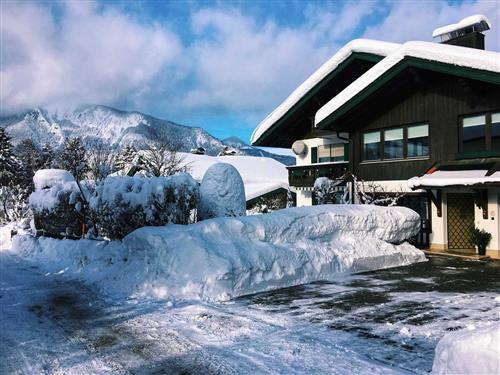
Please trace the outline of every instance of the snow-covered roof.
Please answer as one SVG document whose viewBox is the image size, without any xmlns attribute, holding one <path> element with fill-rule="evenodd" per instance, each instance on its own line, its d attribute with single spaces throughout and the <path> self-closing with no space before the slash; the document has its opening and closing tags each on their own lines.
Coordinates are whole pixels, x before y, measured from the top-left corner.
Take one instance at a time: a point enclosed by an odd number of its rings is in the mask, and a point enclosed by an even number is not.
<svg viewBox="0 0 500 375">
<path fill-rule="evenodd" d="M 487 18 L 483 15 L 478 14 L 478 15 L 469 16 L 456 23 L 440 27 L 434 30 L 432 34 L 433 38 L 446 34 L 461 30 L 474 25 L 480 25 L 487 26 L 486 30 L 487 29 L 491 28 L 491 24 Z M 485 28 L 482 29 L 485 30 Z"/>
<path fill-rule="evenodd" d="M 398 48 L 401 44 L 365 39 L 356 39 L 347 44 L 343 47 L 332 57 L 309 77 L 296 89 L 272 112 L 256 127 L 251 137 L 251 144 L 255 143 L 265 132 L 279 120 L 311 90 L 327 76 L 337 68 L 340 64 L 346 60 L 354 53 L 367 53 L 382 56 L 387 56 Z"/>
<path fill-rule="evenodd" d="M 489 176 L 486 176 L 488 170 L 460 170 L 458 171 L 436 171 L 431 174 L 427 174 L 420 177 L 413 177 L 408 181 L 410 188 L 415 189 L 421 187 L 435 187 L 458 186 L 475 186 L 485 184 L 496 183 L 500 184 L 500 172 L 496 172 Z"/>
<path fill-rule="evenodd" d="M 463 67 L 496 73 L 500 73 L 500 53 L 497 52 L 474 49 L 472 53 L 470 48 L 456 46 L 429 42 L 413 41 L 403 44 L 396 50 L 367 71 L 321 108 L 318 111 L 315 116 L 315 125 L 317 125 L 336 111 L 350 100 L 372 84 L 381 76 L 399 63 L 406 57 L 411 57 L 436 62 Z"/>
<path fill-rule="evenodd" d="M 206 155 L 199 155 L 187 153 L 178 153 L 183 159 L 183 163 L 189 165 L 189 172 L 197 181 L 201 181 L 207 169 L 214 164 L 222 162 L 231 164 L 238 170 L 243 180 L 245 188 L 245 195 L 247 201 L 280 188 L 288 189 L 288 172 L 285 165 L 271 158 L 247 156 L 219 156 L 215 157 Z"/>
</svg>

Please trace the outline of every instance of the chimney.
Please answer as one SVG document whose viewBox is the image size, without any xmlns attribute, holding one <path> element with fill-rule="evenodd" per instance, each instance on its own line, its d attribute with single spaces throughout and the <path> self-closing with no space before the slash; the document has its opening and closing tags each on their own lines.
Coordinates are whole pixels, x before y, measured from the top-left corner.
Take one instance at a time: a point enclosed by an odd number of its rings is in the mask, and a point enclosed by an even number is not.
<svg viewBox="0 0 500 375">
<path fill-rule="evenodd" d="M 452 24 L 435 29 L 432 35 L 435 38 L 440 37 L 441 43 L 485 50 L 484 34 L 482 32 L 490 29 L 490 21 L 483 15 L 474 15 L 464 19 L 455 24 Z"/>
</svg>

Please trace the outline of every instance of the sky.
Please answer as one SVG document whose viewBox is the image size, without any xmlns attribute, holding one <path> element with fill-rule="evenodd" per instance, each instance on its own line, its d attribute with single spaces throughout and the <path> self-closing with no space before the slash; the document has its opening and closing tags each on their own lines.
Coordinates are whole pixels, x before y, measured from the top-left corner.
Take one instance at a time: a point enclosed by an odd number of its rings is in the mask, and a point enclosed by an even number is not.
<svg viewBox="0 0 500 375">
<path fill-rule="evenodd" d="M 381 0 L 359 1 L 285 1 L 277 0 L 259 1 L 85 1 L 18 1 L 0 0 L 0 115 L 6 115 L 37 107 L 60 113 L 86 105 L 101 104 L 125 110 L 134 110 L 189 126 L 200 126 L 219 138 L 235 135 L 248 142 L 253 129 L 302 82 L 347 42 L 356 38 L 367 38 L 398 42 L 413 40 L 433 41 L 431 35 L 434 28 L 452 23 L 473 14 L 485 14 L 492 22 L 492 30 L 486 32 L 486 49 L 500 51 L 500 2 L 492 0 L 476 1 L 391 1 Z"/>
</svg>

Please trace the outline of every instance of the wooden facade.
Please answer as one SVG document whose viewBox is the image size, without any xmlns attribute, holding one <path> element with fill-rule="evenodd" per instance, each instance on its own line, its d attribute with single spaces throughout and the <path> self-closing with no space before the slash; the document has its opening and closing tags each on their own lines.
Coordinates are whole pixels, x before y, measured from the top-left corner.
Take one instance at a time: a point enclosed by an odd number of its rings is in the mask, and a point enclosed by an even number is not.
<svg viewBox="0 0 500 375">
<path fill-rule="evenodd" d="M 461 137 L 460 116 L 496 111 L 500 111 L 500 86 L 488 83 L 414 68 L 409 68 L 396 79 L 389 82 L 380 90 L 343 116 L 330 127 L 331 130 L 349 131 L 352 145 L 349 157 L 351 171 L 363 180 L 405 180 L 424 173 L 432 164 L 456 159 L 460 151 Z M 365 131 L 384 129 L 426 122 L 429 126 L 429 156 L 411 159 L 396 159 L 388 161 L 363 161 L 362 157 L 363 143 L 362 136 Z"/>
<path fill-rule="evenodd" d="M 281 119 L 259 139 L 260 140 L 253 145 L 260 146 L 284 147 L 289 148 L 296 139 L 304 139 L 314 128 L 314 117 L 316 112 L 329 100 L 340 92 L 360 76 L 371 68 L 382 59 L 382 57 L 364 53 L 354 53 L 306 95 Z M 284 125 L 285 131 L 278 131 Z"/>
</svg>

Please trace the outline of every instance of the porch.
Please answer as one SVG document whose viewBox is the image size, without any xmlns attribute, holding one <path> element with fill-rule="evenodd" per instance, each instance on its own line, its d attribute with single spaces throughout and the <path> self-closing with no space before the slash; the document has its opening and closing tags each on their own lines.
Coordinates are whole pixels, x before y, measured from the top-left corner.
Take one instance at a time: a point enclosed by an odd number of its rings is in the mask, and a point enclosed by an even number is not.
<svg viewBox="0 0 500 375">
<path fill-rule="evenodd" d="M 348 169 L 348 161 L 342 161 L 338 162 L 318 163 L 315 164 L 291 166 L 287 167 L 289 178 L 289 185 L 295 187 L 302 187 L 300 188 L 308 187 L 312 188 L 316 179 L 319 177 L 327 177 L 331 179 L 337 179 L 344 175 Z"/>
</svg>

